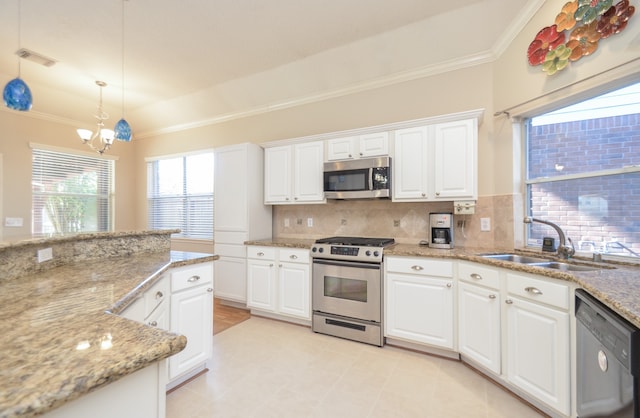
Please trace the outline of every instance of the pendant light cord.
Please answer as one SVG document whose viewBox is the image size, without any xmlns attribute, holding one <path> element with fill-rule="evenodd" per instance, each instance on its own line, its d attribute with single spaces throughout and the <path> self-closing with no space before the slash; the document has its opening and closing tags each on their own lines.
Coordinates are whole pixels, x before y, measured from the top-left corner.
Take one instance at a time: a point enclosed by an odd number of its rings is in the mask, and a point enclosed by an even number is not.
<svg viewBox="0 0 640 418">
<path fill-rule="evenodd" d="M 21 6 L 22 0 L 18 0 L 18 50 L 20 50 L 21 46 Z M 18 58 L 18 78 L 20 78 L 21 74 L 21 60 L 19 56 Z"/>
<path fill-rule="evenodd" d="M 121 18 L 122 26 L 122 31 L 121 42 L 122 46 L 121 51 L 122 57 L 121 61 L 122 69 L 122 118 L 125 119 L 125 101 L 124 97 L 125 93 L 125 56 L 124 52 L 125 48 L 125 1 L 127 0 L 122 0 L 122 20 Z"/>
</svg>

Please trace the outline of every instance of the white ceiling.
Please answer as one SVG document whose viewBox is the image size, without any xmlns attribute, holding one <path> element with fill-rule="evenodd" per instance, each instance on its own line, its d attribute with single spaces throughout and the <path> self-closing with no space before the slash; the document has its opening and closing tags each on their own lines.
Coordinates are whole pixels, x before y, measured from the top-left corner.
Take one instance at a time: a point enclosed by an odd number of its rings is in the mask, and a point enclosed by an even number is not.
<svg viewBox="0 0 640 418">
<path fill-rule="evenodd" d="M 471 62 L 499 53 L 501 45 L 543 0 L 244 0 L 55 0 L 0 0 L 0 81 L 3 85 L 18 74 L 17 48 L 23 47 L 59 61 L 51 68 L 20 59 L 21 77 L 30 87 L 34 97 L 33 113 L 71 123 L 91 124 L 99 93 L 95 79 L 109 83 L 103 92 L 106 107 L 114 124 L 121 114 L 122 71 L 122 10 L 124 6 L 124 76 L 126 116 L 136 135 L 213 122 L 292 103 L 319 99 L 355 89 L 363 89 L 436 68 L 443 69 L 465 60 Z"/>
</svg>

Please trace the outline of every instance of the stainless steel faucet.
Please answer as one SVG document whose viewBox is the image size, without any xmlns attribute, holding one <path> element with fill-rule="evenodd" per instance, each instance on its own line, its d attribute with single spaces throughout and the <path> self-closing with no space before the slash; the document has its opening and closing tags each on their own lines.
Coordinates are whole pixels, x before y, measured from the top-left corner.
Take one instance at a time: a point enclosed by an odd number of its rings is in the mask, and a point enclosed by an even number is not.
<svg viewBox="0 0 640 418">
<path fill-rule="evenodd" d="M 575 254 L 575 248 L 571 239 L 567 237 L 559 226 L 549 221 L 542 220 L 527 216 L 523 220 L 524 223 L 531 223 L 535 222 L 544 224 L 550 226 L 555 229 L 559 237 L 559 245 L 557 251 L 557 256 L 563 259 L 567 259 Z M 570 246 L 566 244 L 567 240 L 570 244 Z"/>
</svg>

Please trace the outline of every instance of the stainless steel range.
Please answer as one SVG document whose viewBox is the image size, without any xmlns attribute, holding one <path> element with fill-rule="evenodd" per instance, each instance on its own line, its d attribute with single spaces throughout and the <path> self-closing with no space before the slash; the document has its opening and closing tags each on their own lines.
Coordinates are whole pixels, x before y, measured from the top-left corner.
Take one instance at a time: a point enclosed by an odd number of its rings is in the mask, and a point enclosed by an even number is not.
<svg viewBox="0 0 640 418">
<path fill-rule="evenodd" d="M 380 346 L 384 344 L 382 321 L 383 293 L 383 272 L 384 248 L 395 244 L 395 240 L 391 238 L 332 237 L 317 240 L 312 246 L 311 255 L 313 259 L 312 270 L 312 300 L 313 318 L 312 331 Z"/>
</svg>

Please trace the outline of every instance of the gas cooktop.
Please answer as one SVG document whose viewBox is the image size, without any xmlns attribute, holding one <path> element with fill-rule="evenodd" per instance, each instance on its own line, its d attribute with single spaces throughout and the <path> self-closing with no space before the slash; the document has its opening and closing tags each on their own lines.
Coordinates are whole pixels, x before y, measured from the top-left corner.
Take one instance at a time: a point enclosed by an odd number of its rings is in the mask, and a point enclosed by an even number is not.
<svg viewBox="0 0 640 418">
<path fill-rule="evenodd" d="M 374 247 L 384 247 L 392 245 L 396 242 L 393 238 L 378 238 L 356 237 L 352 237 L 336 236 L 316 240 L 315 243 L 320 244 L 347 245 L 353 246 Z"/>
</svg>

